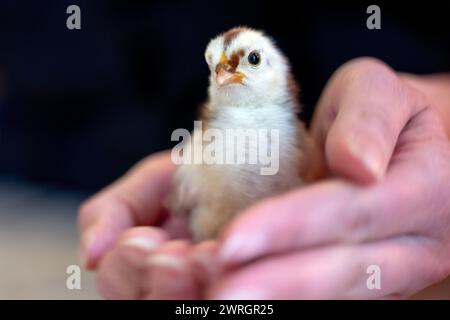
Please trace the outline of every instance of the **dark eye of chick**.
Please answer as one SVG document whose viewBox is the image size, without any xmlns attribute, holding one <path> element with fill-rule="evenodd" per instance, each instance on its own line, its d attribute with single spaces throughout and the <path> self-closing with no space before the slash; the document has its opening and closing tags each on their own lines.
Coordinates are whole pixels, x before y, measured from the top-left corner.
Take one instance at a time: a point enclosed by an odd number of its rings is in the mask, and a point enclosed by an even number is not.
<svg viewBox="0 0 450 320">
<path fill-rule="evenodd" d="M 248 61 L 251 65 L 256 66 L 260 64 L 261 57 L 258 51 L 252 51 L 248 56 Z"/>
</svg>

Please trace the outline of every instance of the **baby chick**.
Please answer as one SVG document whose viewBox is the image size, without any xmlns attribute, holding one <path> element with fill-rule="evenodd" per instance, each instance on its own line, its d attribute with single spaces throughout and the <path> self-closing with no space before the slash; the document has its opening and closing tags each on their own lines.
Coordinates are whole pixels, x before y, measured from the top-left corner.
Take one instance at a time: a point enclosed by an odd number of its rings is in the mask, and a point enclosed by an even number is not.
<svg viewBox="0 0 450 320">
<path fill-rule="evenodd" d="M 261 174 L 262 163 L 183 164 L 178 167 L 174 179 L 173 193 L 170 199 L 170 210 L 176 214 L 187 214 L 194 239 L 201 240 L 215 237 L 234 216 L 260 199 L 278 194 L 303 184 L 306 158 L 309 151 L 309 139 L 303 124 L 296 116 L 299 109 L 298 96 L 298 87 L 291 73 L 288 61 L 271 40 L 264 33 L 245 27 L 231 29 L 211 40 L 207 47 L 205 57 L 210 70 L 209 99 L 201 108 L 201 119 L 203 123 L 203 129 L 213 129 L 224 132 L 228 129 L 260 129 L 277 130 L 279 139 L 275 141 L 272 136 L 267 143 L 277 143 L 279 167 L 277 173 L 267 175 Z M 189 141 L 191 148 L 196 148 L 195 144 L 207 144 L 201 137 Z M 248 155 L 252 150 L 250 144 L 246 144 L 244 148 L 236 151 Z"/>
</svg>

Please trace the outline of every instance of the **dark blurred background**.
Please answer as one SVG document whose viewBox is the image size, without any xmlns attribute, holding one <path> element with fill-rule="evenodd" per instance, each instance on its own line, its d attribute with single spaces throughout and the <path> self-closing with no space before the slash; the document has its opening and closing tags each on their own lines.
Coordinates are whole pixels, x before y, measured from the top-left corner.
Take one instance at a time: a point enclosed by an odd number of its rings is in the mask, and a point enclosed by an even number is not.
<svg viewBox="0 0 450 320">
<path fill-rule="evenodd" d="M 367 7 L 373 2 L 350 3 L 317 1 L 289 3 L 278 1 L 184 1 L 102 0 L 6 1 L 0 2 L 0 175 L 84 190 L 92 192 L 114 180 L 138 160 L 151 153 L 171 146 L 170 135 L 173 129 L 180 127 L 191 128 L 198 106 L 206 97 L 208 71 L 203 54 L 209 39 L 233 26 L 245 25 L 264 30 L 273 37 L 290 59 L 296 76 L 301 83 L 305 120 L 310 119 L 316 101 L 328 78 L 337 67 L 352 58 L 367 55 L 378 57 L 399 70 L 417 73 L 430 73 L 449 70 L 449 1 L 377 3 L 381 8 L 382 30 L 366 29 Z M 71 3 L 81 7 L 82 30 L 67 30 L 66 25 L 66 9 Z"/>
<path fill-rule="evenodd" d="M 427 1 L 420 4 L 404 1 L 347 3 L 316 1 L 292 3 L 279 1 L 153 1 L 58 0 L 47 1 L 0 0 L 0 299 L 78 299 L 97 298 L 92 275 L 83 273 L 82 290 L 66 290 L 66 269 L 67 265 L 78 264 L 77 251 L 76 211 L 81 201 L 122 174 L 138 160 L 153 152 L 171 147 L 170 137 L 174 128 L 191 128 L 199 105 L 206 97 L 208 69 L 204 60 L 204 50 L 209 40 L 217 34 L 237 25 L 245 25 L 264 30 L 273 37 L 292 62 L 293 70 L 302 87 L 303 118 L 308 121 L 313 113 L 315 104 L 327 80 L 336 68 L 352 58 L 366 55 L 378 57 L 398 70 L 422 74 L 450 71 L 449 24 L 450 1 Z M 66 26 L 66 7 L 76 3 L 81 9 L 81 30 L 68 30 Z M 381 6 L 381 30 L 366 29 L 367 8 L 371 3 Z M 450 280 L 429 294 L 420 297 L 450 298 Z"/>
</svg>

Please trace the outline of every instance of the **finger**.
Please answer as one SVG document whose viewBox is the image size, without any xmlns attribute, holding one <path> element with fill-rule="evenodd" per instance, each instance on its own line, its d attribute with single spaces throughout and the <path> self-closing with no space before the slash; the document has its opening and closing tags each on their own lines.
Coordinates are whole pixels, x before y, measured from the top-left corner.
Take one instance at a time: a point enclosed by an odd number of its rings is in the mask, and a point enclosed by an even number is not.
<svg viewBox="0 0 450 320">
<path fill-rule="evenodd" d="M 153 227 L 135 227 L 126 230 L 119 235 L 118 241 L 118 245 L 130 248 L 131 249 L 138 250 L 146 252 L 156 250 L 163 243 L 169 240 L 169 235 L 163 230 L 159 228 Z"/>
<path fill-rule="evenodd" d="M 165 230 L 168 234 L 172 236 L 172 238 L 191 238 L 191 236 L 189 228 L 188 219 L 188 215 L 171 215 L 161 224 L 161 228 Z"/>
<path fill-rule="evenodd" d="M 163 204 L 162 202 L 171 185 L 171 177 L 174 167 L 167 153 L 162 153 L 150 157 L 137 165 L 129 173 L 82 205 L 79 216 L 79 223 L 81 236 L 80 255 L 86 268 L 91 269 L 95 268 L 100 258 L 114 243 L 121 232 L 127 228 L 138 225 L 152 225 L 161 217 Z"/>
<path fill-rule="evenodd" d="M 167 235 L 159 229 L 148 227 L 139 227 L 128 230 L 122 234 L 120 236 L 117 246 L 105 255 L 100 264 L 96 279 L 98 292 L 105 298 L 110 299 L 140 299 L 145 293 L 145 289 L 143 286 L 143 280 L 147 267 L 146 260 L 147 256 L 167 239 Z"/>
<path fill-rule="evenodd" d="M 448 199 L 450 172 L 445 169 L 450 153 L 445 145 L 445 132 L 436 124 L 434 114 L 427 111 L 412 119 L 399 140 L 398 150 L 391 162 L 388 175 L 383 181 L 369 187 L 359 187 L 343 181 L 329 181 L 314 185 L 277 198 L 267 200 L 248 210 L 231 223 L 223 235 L 219 252 L 222 261 L 227 265 L 244 263 L 264 255 L 331 243 L 342 242 L 354 243 L 385 238 L 400 234 L 417 233 L 435 237 L 446 233 L 440 226 L 450 222 L 445 210 L 449 206 Z M 423 213 L 433 211 L 432 217 Z"/>
<path fill-rule="evenodd" d="M 343 66 L 331 80 L 319 102 L 316 115 L 312 127 L 312 133 L 322 146 L 327 164 L 333 173 L 349 178 L 354 181 L 368 183 L 378 180 L 385 175 L 388 165 L 396 144 L 398 137 L 408 120 L 428 106 L 423 97 L 415 90 L 404 84 L 390 68 L 381 62 L 370 58 L 356 59 L 348 64 Z"/>
<path fill-rule="evenodd" d="M 217 299 L 354 299 L 397 298 L 410 296 L 432 283 L 446 278 L 432 251 L 419 240 L 409 237 L 402 237 L 379 242 L 349 246 L 331 246 L 272 257 L 257 261 L 227 274 L 213 285 L 208 292 L 208 298 Z"/>
<path fill-rule="evenodd" d="M 216 240 L 209 240 L 200 243 L 194 246 L 189 255 L 191 263 L 192 270 L 194 271 L 195 277 L 199 285 L 201 293 L 203 288 L 213 282 L 220 274 L 222 272 L 221 265 L 218 259 L 217 254 L 218 244 Z"/>
<path fill-rule="evenodd" d="M 312 245 L 326 244 L 342 233 L 336 224 L 342 217 L 343 208 L 356 198 L 359 189 L 347 182 L 336 180 L 330 180 L 326 182 L 316 184 L 301 190 L 297 190 L 282 196 L 266 200 L 250 208 L 232 221 L 220 238 L 219 255 L 221 261 L 227 266 L 231 266 L 246 263 L 261 256 L 303 248 Z"/>
<path fill-rule="evenodd" d="M 151 254 L 147 260 L 147 265 L 149 269 L 145 282 L 148 288 L 146 291 L 150 293 L 144 299 L 154 299 L 159 300 L 164 299 L 195 299 L 199 297 L 198 284 L 195 278 L 194 272 L 189 261 L 188 256 L 191 246 L 189 242 L 184 240 L 172 240 L 161 246 L 155 253 Z"/>
</svg>

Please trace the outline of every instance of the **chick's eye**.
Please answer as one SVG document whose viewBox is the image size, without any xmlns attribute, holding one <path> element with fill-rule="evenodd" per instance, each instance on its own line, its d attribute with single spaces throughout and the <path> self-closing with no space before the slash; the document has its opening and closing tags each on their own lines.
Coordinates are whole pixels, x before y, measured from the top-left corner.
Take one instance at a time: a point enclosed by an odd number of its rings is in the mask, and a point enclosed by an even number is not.
<svg viewBox="0 0 450 320">
<path fill-rule="evenodd" d="M 260 64 L 261 57 L 260 56 L 259 52 L 255 51 L 252 51 L 248 56 L 248 61 L 251 65 L 256 66 Z"/>
</svg>

